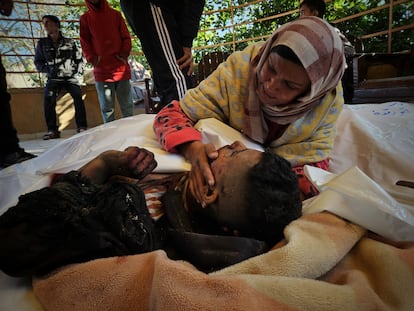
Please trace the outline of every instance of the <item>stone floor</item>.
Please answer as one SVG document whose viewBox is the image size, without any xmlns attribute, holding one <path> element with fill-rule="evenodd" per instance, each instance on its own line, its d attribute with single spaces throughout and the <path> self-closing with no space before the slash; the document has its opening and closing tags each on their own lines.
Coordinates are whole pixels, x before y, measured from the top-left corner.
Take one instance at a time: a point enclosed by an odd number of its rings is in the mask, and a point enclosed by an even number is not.
<svg viewBox="0 0 414 311">
<path fill-rule="evenodd" d="M 20 147 L 24 148 L 26 152 L 38 155 L 44 152 L 58 143 L 63 140 L 77 134 L 76 130 L 65 130 L 61 132 L 61 138 L 58 139 L 44 140 L 42 138 L 45 133 L 27 134 L 19 135 Z"/>
<path fill-rule="evenodd" d="M 46 132 L 30 134 L 18 134 L 20 145 L 25 151 L 33 154 L 38 155 L 65 139 L 77 134 L 76 130 L 72 129 L 61 130 L 61 138 L 58 139 L 46 140 L 41 139 Z M 139 103 L 134 105 L 134 114 L 140 114 L 145 113 L 144 102 Z M 69 124 L 70 120 L 66 120 L 65 118 L 68 118 L 67 114 L 61 114 L 59 117 L 59 124 Z"/>
</svg>

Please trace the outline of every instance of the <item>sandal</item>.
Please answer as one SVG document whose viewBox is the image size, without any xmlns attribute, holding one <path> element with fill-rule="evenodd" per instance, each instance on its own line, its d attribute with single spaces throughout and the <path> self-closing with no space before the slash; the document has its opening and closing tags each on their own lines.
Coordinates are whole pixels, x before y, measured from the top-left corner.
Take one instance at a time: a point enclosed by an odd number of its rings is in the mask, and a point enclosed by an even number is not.
<svg viewBox="0 0 414 311">
<path fill-rule="evenodd" d="M 60 132 L 54 131 L 50 131 L 43 136 L 43 140 L 47 140 L 60 138 Z"/>
</svg>

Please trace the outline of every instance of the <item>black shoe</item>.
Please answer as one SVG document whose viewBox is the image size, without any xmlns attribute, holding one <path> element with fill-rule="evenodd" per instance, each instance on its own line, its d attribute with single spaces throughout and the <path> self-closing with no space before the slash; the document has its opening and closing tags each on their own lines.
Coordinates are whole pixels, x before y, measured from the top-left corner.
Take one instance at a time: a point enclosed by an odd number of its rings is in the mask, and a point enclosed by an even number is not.
<svg viewBox="0 0 414 311">
<path fill-rule="evenodd" d="M 50 131 L 43 136 L 43 140 L 47 140 L 60 138 L 60 132 L 58 131 Z"/>
<path fill-rule="evenodd" d="M 33 158 L 37 156 L 26 152 L 22 149 L 19 149 L 19 150 L 6 155 L 0 159 L 1 163 L 0 164 L 0 168 L 4 168 L 12 165 L 18 163 L 19 163 Z"/>
<path fill-rule="evenodd" d="M 86 127 L 82 127 L 77 129 L 77 133 L 80 133 L 85 131 L 88 129 Z"/>
</svg>

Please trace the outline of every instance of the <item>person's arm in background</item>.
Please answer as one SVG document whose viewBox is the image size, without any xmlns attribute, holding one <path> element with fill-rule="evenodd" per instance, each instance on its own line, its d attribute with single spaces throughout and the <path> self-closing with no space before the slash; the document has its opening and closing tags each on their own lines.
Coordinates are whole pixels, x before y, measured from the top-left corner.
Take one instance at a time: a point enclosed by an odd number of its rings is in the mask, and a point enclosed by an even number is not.
<svg viewBox="0 0 414 311">
<path fill-rule="evenodd" d="M 80 76 L 83 72 L 84 68 L 84 61 L 81 50 L 78 47 L 75 42 L 76 41 L 72 41 L 72 51 L 73 49 L 72 55 L 72 59 L 74 66 L 73 71 L 74 75 L 79 74 Z"/>
<path fill-rule="evenodd" d="M 125 21 L 121 15 L 119 13 L 119 33 L 121 38 L 122 46 L 121 44 L 121 49 L 118 54 L 117 57 L 121 59 L 124 63 L 128 63 L 128 58 L 130 54 L 132 48 L 131 37 L 127 27 Z"/>
<path fill-rule="evenodd" d="M 35 65 L 37 70 L 40 72 L 44 73 L 48 73 L 48 67 L 46 59 L 44 55 L 43 50 L 44 41 L 43 39 L 39 39 L 39 40 L 36 47 L 34 62 Z"/>
<path fill-rule="evenodd" d="M 95 51 L 95 50 L 92 44 L 92 40 L 91 33 L 89 29 L 88 21 L 86 20 L 85 16 L 81 16 L 80 21 L 80 39 L 82 50 L 82 52 L 87 62 L 95 66 L 97 65 L 99 61 L 99 57 Z"/>
<path fill-rule="evenodd" d="M 197 35 L 199 28 L 200 21 L 205 4 L 205 0 L 184 0 L 184 7 L 179 9 L 179 14 L 177 20 L 178 26 L 181 34 L 183 50 L 184 54 L 181 58 L 177 59 L 177 63 L 180 67 L 180 70 L 189 66 L 189 69 L 187 73 L 190 76 L 193 72 L 193 63 L 192 50 L 193 40 Z"/>
</svg>

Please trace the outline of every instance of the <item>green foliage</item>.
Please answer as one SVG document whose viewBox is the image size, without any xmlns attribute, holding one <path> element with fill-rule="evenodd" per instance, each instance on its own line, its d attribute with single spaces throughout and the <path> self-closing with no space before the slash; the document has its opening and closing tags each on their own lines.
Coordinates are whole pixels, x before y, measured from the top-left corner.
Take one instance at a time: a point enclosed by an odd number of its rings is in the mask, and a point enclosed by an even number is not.
<svg viewBox="0 0 414 311">
<path fill-rule="evenodd" d="M 231 51 L 241 49 L 251 42 L 256 41 L 261 37 L 270 35 L 276 28 L 283 24 L 298 18 L 297 10 L 299 6 L 299 1 L 290 1 L 286 0 L 276 1 L 230 0 L 224 1 L 206 0 L 206 11 L 214 11 L 213 14 L 204 15 L 201 21 L 199 36 L 195 39 L 196 59 L 200 59 L 202 55 L 210 51 L 219 49 L 231 52 Z M 362 40 L 365 52 L 387 52 L 388 46 L 388 34 L 370 38 L 366 35 L 388 30 L 389 18 L 389 9 L 385 8 L 378 10 L 374 10 L 389 3 L 389 0 L 372 0 L 356 1 L 335 0 L 327 2 L 327 10 L 325 18 L 352 40 Z M 413 0 L 394 6 L 392 23 L 394 28 L 414 24 L 413 10 Z M 393 33 L 392 51 L 410 50 L 414 44 L 414 29 Z M 372 9 L 374 12 L 337 23 L 335 21 Z M 216 45 L 224 45 L 224 47 L 207 49 L 204 47 Z M 242 42 L 231 45 L 233 37 Z M 228 12 L 216 12 L 227 8 Z M 248 6 L 241 6 L 247 3 L 252 3 Z M 289 11 L 291 14 L 281 14 Z"/>
<path fill-rule="evenodd" d="M 241 0 L 206 0 L 205 11 L 201 19 L 199 32 L 197 37 L 194 41 L 194 55 L 197 63 L 205 53 L 219 50 L 230 53 L 236 50 L 242 49 L 252 42 L 264 39 L 281 25 L 298 18 L 299 0 L 292 1 L 284 0 L 275 1 Z M 40 21 L 42 16 L 46 14 L 53 14 L 59 16 L 62 21 L 63 31 L 65 36 L 79 39 L 79 18 L 86 10 L 85 0 L 43 0 L 38 2 L 27 0 L 15 2 L 12 17 L 0 19 L 0 50 L 3 57 L 3 61 L 8 71 L 27 72 L 29 83 L 41 83 L 42 77 L 36 73 L 33 63 L 33 57 L 37 39 L 44 36 Z M 387 31 L 389 23 L 389 8 L 382 8 L 388 4 L 390 0 L 365 0 L 355 1 L 333 0 L 327 2 L 327 10 L 325 18 L 344 33 L 348 39 L 358 38 L 363 43 L 365 52 L 388 52 L 388 33 L 370 38 L 370 34 Z M 393 32 L 392 37 L 392 51 L 397 52 L 412 49 L 414 42 L 414 1 L 406 1 L 393 6 L 392 23 L 393 28 L 406 27 L 412 27 Z M 139 40 L 130 29 L 132 40 L 132 51 L 131 56 L 148 68 L 146 59 L 142 52 Z M 109 5 L 121 12 L 119 0 L 108 0 Z M 350 19 L 345 18 L 368 10 L 373 12 Z M 12 37 L 22 38 L 17 40 Z M 335 22 L 341 19 L 345 21 Z M 30 18 L 32 23 L 27 22 Z"/>
</svg>

